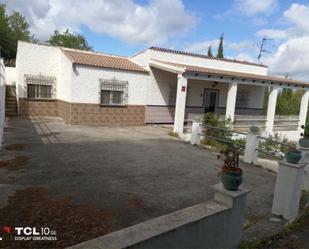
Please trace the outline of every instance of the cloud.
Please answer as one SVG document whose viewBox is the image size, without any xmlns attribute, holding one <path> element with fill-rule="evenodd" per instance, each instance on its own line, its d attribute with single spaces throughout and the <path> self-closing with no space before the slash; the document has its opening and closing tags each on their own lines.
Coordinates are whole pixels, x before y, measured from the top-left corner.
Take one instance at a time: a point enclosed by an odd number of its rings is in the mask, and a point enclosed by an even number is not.
<svg viewBox="0 0 309 249">
<path fill-rule="evenodd" d="M 277 40 L 285 39 L 287 37 L 287 33 L 286 30 L 269 29 L 261 29 L 263 30 L 259 30 L 255 35 L 259 37 L 264 37 L 268 39 L 279 39 Z"/>
<path fill-rule="evenodd" d="M 213 54 L 216 50 L 217 51 L 219 43 L 219 39 L 215 39 L 213 40 L 206 40 L 199 42 L 189 44 L 185 49 L 186 51 L 196 53 L 207 54 L 208 48 L 210 45 L 212 48 L 212 50 Z"/>
<path fill-rule="evenodd" d="M 304 80 L 309 82 L 309 62 L 307 58 L 309 58 L 309 5 L 293 4 L 283 13 L 283 18 L 288 26 L 284 29 L 267 29 L 261 30 L 256 33 L 257 36 L 265 36 L 272 39 L 279 43 L 278 47 L 274 53 L 269 55 L 264 53 L 263 63 L 270 66 L 268 71 L 272 74 L 283 75 L 289 74 L 290 77 Z"/>
<path fill-rule="evenodd" d="M 138 4 L 132 0 L 95 0 L 89 1 L 67 0 L 45 0 L 47 1 L 33 0 L 28 1 L 18 0 L 13 1 L 7 0 L 0 0 L 0 2 L 5 3 L 9 10 L 16 10 L 25 15 L 30 24 L 32 33 L 43 40 L 47 40 L 49 36 L 55 29 L 62 30 L 68 28 L 74 32 L 79 32 L 83 25 L 97 34 L 105 34 L 122 40 L 128 43 L 139 44 L 157 44 L 164 43 L 168 38 L 181 35 L 190 30 L 195 26 L 196 22 L 195 16 L 187 11 L 181 0 L 172 0 L 168 1 L 162 0 L 152 0 L 148 3 L 144 5 Z"/>
<path fill-rule="evenodd" d="M 233 11 L 238 11 L 236 12 L 240 13 L 245 16 L 252 17 L 258 15 L 269 15 L 274 11 L 277 6 L 277 0 L 235 0 L 232 7 Z"/>
<path fill-rule="evenodd" d="M 231 19 L 235 21 L 239 21 L 245 18 L 247 22 L 253 23 L 255 25 L 261 25 L 266 23 L 267 21 L 266 17 L 270 16 L 277 8 L 278 4 L 278 0 L 234 0 L 232 3 L 231 7 L 225 13 L 221 15 L 220 14 L 215 16 L 216 17 L 220 19 L 223 19 L 227 18 Z"/>
</svg>

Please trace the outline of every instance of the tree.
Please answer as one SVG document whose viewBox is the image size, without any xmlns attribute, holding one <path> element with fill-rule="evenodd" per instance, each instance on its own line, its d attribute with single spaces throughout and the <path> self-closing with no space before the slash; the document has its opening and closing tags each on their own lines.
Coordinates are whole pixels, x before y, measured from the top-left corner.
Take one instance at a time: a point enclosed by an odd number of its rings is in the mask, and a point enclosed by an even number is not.
<svg viewBox="0 0 309 249">
<path fill-rule="evenodd" d="M 208 52 L 207 53 L 208 57 L 213 58 L 212 49 L 212 48 L 210 45 L 208 48 Z"/>
<path fill-rule="evenodd" d="M 86 42 L 86 38 L 79 34 L 76 34 L 70 33 L 68 29 L 65 32 L 61 33 L 60 34 L 58 30 L 55 30 L 53 35 L 51 35 L 49 40 L 48 42 L 52 45 L 65 47 L 78 49 L 85 50 L 91 50 L 92 48 L 93 47 L 89 46 L 87 40 Z"/>
<path fill-rule="evenodd" d="M 216 57 L 219 58 L 224 58 L 223 47 L 224 34 L 222 33 L 220 37 L 220 41 L 219 43 L 217 55 Z"/>
<path fill-rule="evenodd" d="M 5 58 L 16 58 L 17 46 L 18 40 L 25 41 L 34 41 L 34 36 L 30 36 L 29 25 L 24 16 L 17 12 L 15 12 L 9 16 L 6 14 L 5 5 L 0 5 L 0 37 L 1 55 Z"/>
</svg>

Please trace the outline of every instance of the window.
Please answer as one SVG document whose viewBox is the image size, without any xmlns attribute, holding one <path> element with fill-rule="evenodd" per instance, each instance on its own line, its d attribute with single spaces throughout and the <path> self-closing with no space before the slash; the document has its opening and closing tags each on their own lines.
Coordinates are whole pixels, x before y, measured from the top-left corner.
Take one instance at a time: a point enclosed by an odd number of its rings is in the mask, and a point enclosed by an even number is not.
<svg viewBox="0 0 309 249">
<path fill-rule="evenodd" d="M 177 87 L 177 86 L 170 85 L 169 89 L 168 104 L 170 106 L 175 106 L 176 104 Z M 186 106 L 190 105 L 189 104 L 190 96 L 190 88 L 188 87 L 187 86 L 186 102 Z"/>
<path fill-rule="evenodd" d="M 39 75 L 25 75 L 26 89 L 26 95 L 28 99 L 53 99 L 54 95 L 54 89 L 56 78 L 54 77 Z"/>
<path fill-rule="evenodd" d="M 101 105 L 118 105 L 122 106 L 127 104 L 128 94 L 128 82 L 126 81 L 120 81 L 115 79 L 109 80 L 100 79 L 101 89 L 100 97 L 100 101 Z"/>
<path fill-rule="evenodd" d="M 237 91 L 236 102 L 236 107 L 241 108 L 247 108 L 248 106 L 250 94 L 250 92 L 246 90 L 240 89 Z"/>
</svg>

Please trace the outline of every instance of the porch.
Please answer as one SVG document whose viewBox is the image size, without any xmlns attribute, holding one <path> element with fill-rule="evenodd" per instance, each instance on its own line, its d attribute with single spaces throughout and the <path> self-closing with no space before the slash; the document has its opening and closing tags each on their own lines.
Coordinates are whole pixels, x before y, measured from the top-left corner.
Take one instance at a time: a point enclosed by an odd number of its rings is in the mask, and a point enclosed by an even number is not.
<svg viewBox="0 0 309 249">
<path fill-rule="evenodd" d="M 296 81 L 278 77 L 213 69 L 188 65 L 152 60 L 150 64 L 159 88 L 162 94 L 162 98 L 165 105 L 148 105 L 146 108 L 146 123 L 173 123 L 173 130 L 179 134 L 185 133 L 185 124 L 195 119 L 201 119 L 205 112 L 212 112 L 218 114 L 221 120 L 230 119 L 233 123 L 235 129 L 246 131 L 252 125 L 258 126 L 263 131 L 264 135 L 273 135 L 277 132 L 283 139 L 286 134 L 288 138 L 298 139 L 302 130 L 301 126 L 305 124 L 308 106 L 309 90 L 309 85 L 304 82 Z M 304 94 L 302 98 L 299 116 L 279 116 L 275 114 L 276 104 L 278 93 L 282 88 L 303 89 Z M 263 106 L 264 92 L 268 87 L 270 91 L 266 116 L 263 113 Z"/>
</svg>

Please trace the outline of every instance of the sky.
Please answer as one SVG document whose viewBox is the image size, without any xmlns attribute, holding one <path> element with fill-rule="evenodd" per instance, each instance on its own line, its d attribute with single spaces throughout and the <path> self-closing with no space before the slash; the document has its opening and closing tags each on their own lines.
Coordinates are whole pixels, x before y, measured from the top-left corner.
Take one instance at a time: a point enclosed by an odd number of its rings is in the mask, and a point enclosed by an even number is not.
<svg viewBox="0 0 309 249">
<path fill-rule="evenodd" d="M 46 41 L 55 29 L 63 31 L 68 28 L 71 32 L 83 34 L 94 50 L 110 54 L 130 56 L 150 46 L 156 46 L 206 54 L 209 46 L 213 47 L 213 53 L 216 54 L 220 35 L 224 33 L 224 51 L 225 57 L 256 62 L 262 39 L 266 38 L 264 49 L 268 52 L 262 53 L 261 62 L 269 67 L 269 73 L 309 81 L 309 0 L 216 0 L 88 0 L 0 0 L 0 3 L 6 4 L 8 12 L 18 11 L 24 15 L 30 24 L 30 31 L 42 41 Z"/>
</svg>

